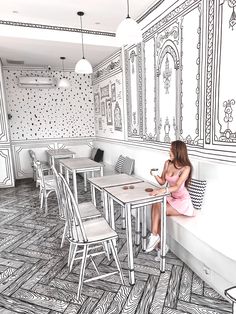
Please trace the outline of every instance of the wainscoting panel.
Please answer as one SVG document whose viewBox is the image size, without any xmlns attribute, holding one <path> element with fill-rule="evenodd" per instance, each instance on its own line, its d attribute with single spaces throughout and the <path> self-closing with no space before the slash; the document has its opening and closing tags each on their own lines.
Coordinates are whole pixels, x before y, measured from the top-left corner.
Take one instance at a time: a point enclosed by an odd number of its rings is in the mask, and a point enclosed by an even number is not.
<svg viewBox="0 0 236 314">
<path fill-rule="evenodd" d="M 6 147 L 6 148 L 1 147 L 0 150 L 0 188 L 5 187 L 13 186 L 14 184 L 14 178 L 13 174 L 12 167 L 11 149 Z"/>
</svg>

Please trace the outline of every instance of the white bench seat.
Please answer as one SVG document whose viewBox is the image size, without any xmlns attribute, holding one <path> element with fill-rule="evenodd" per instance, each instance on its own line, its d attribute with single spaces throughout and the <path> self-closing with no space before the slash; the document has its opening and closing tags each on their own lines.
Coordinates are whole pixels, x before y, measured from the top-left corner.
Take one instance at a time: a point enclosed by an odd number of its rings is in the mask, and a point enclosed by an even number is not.
<svg viewBox="0 0 236 314">
<path fill-rule="evenodd" d="M 172 251 L 182 259 L 187 264 L 204 280 L 214 288 L 224 297 L 224 290 L 236 284 L 236 251 L 235 238 L 231 236 L 234 229 L 235 220 L 233 218 L 229 224 L 229 216 L 227 219 L 228 228 L 224 228 L 224 233 L 222 233 L 222 225 L 224 225 L 224 219 L 221 217 L 211 216 L 207 215 L 200 211 L 196 211 L 196 217 L 191 217 L 177 216 L 167 217 L 167 226 L 168 242 Z"/>
</svg>

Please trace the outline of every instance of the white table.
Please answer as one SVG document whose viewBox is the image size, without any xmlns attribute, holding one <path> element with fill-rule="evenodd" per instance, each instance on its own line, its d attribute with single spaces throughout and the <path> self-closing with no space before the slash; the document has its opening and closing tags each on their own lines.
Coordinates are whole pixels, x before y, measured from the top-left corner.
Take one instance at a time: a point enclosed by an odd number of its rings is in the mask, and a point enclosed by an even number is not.
<svg viewBox="0 0 236 314">
<path fill-rule="evenodd" d="M 165 256 L 166 234 L 166 196 L 170 195 L 166 194 L 158 196 L 151 196 L 145 190 L 147 188 L 157 189 L 156 186 L 147 182 L 133 183 L 134 189 L 130 189 L 124 190 L 122 186 L 117 186 L 104 189 L 104 197 L 106 200 L 105 204 L 107 207 L 110 202 L 110 207 L 111 215 L 115 216 L 114 215 L 114 206 L 113 201 L 118 203 L 125 208 L 126 226 L 126 232 L 127 242 L 128 258 L 129 280 L 130 284 L 135 284 L 134 267 L 133 248 L 132 237 L 131 214 L 132 209 L 136 209 L 143 207 L 143 233 L 146 229 L 146 207 L 155 203 L 160 202 L 161 204 L 161 256 L 160 271 L 163 272 L 165 271 Z M 146 240 L 143 247 L 145 250 Z"/>
<path fill-rule="evenodd" d="M 72 173 L 73 182 L 73 186 L 74 196 L 77 202 L 78 198 L 77 187 L 76 173 L 84 173 L 84 190 L 87 191 L 87 173 L 91 172 L 93 178 L 95 170 L 100 172 L 100 176 L 103 176 L 103 165 L 88 158 L 72 158 L 68 159 L 60 160 L 60 172 L 63 173 L 63 169 L 65 170 L 66 178 L 67 182 L 69 182 L 69 173 Z"/>
<path fill-rule="evenodd" d="M 55 165 L 55 159 L 72 158 L 74 158 L 75 154 L 74 152 L 68 149 L 60 148 L 62 149 L 56 149 L 46 150 L 46 154 L 47 153 L 49 157 L 49 161 L 50 165 L 56 166 Z"/>
<path fill-rule="evenodd" d="M 97 190 L 101 191 L 103 203 L 107 200 L 105 199 L 104 198 L 104 188 L 122 185 L 128 185 L 128 186 L 134 183 L 142 182 L 143 180 L 130 175 L 124 174 L 113 174 L 115 175 L 110 175 L 101 177 L 97 177 L 88 179 L 90 181 L 91 187 L 91 191 L 92 201 L 95 206 L 96 206 L 95 190 L 97 189 Z M 112 224 L 113 225 L 114 225 L 110 219 L 115 219 L 109 215 L 109 206 L 104 204 L 105 214 L 106 220 Z M 122 227 L 125 228 L 124 220 L 124 216 L 122 213 Z M 137 224 L 137 229 L 138 227 L 138 222 Z M 139 222 L 139 227 L 140 229 L 140 224 Z M 138 228 L 137 232 L 140 232 L 138 231 L 139 229 Z"/>
</svg>

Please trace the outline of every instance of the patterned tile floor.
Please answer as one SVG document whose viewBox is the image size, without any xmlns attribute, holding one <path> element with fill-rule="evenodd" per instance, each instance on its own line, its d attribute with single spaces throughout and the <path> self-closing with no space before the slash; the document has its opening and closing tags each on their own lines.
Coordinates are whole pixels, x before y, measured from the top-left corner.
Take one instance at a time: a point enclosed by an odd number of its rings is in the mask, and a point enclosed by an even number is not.
<svg viewBox="0 0 236 314">
<path fill-rule="evenodd" d="M 60 243 L 63 227 L 63 223 L 57 218 L 57 203 L 55 197 L 49 197 L 49 213 L 47 217 L 39 210 L 38 190 L 31 179 L 18 181 L 15 188 L 0 189 L 0 312 L 5 314 L 18 313 L 42 314 L 47 313 L 53 314 L 60 313 L 71 314 L 75 313 L 96 314 L 105 313 L 109 314 L 130 313 L 170 314 L 193 313 L 226 314 L 231 312 L 231 305 L 205 283 L 180 260 L 169 251 L 167 258 L 167 271 L 160 275 L 159 262 L 154 261 L 155 253 L 146 254 L 141 251 L 136 250 L 135 267 L 136 282 L 134 286 L 128 285 L 127 263 L 125 233 L 121 228 L 118 209 L 116 216 L 116 224 L 119 237 L 118 247 L 119 255 L 124 270 L 126 286 L 120 285 L 119 277 L 115 275 L 102 280 L 92 282 L 84 285 L 81 301 L 77 302 L 75 298 L 78 285 L 79 266 L 77 263 L 70 274 L 68 271 L 67 264 L 68 243 L 60 250 Z M 114 269 L 114 262 L 100 256 L 95 259 L 102 273 Z M 79 202 L 90 200 L 90 192 L 82 192 L 82 180 L 78 176 L 79 196 Z M 91 275 L 94 271 L 92 264 L 87 265 L 86 275 Z"/>
</svg>

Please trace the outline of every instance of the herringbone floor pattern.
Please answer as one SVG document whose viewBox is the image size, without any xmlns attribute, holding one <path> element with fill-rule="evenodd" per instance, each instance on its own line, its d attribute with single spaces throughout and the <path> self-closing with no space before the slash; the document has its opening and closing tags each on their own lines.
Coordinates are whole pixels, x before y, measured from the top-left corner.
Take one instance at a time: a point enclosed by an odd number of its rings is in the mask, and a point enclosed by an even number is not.
<svg viewBox="0 0 236 314">
<path fill-rule="evenodd" d="M 136 250 L 135 267 L 136 283 L 133 287 L 128 284 L 125 232 L 121 228 L 118 209 L 116 217 L 116 224 L 119 237 L 118 247 L 119 255 L 125 275 L 126 285 L 121 286 L 118 275 L 83 285 L 82 299 L 78 303 L 75 298 L 78 285 L 79 267 L 78 263 L 69 274 L 67 266 L 68 243 L 60 250 L 60 244 L 63 227 L 63 223 L 57 218 L 57 205 L 55 197 L 49 197 L 49 213 L 47 217 L 39 210 L 38 190 L 32 180 L 20 180 L 14 188 L 0 190 L 0 313 L 10 314 L 14 313 L 47 314 L 60 313 L 71 314 L 75 313 L 96 314 L 105 313 L 109 314 L 130 313 L 151 314 L 193 313 L 226 314 L 231 312 L 231 305 L 227 302 L 205 283 L 173 254 L 169 251 L 167 261 L 167 271 L 160 275 L 159 263 L 154 260 L 155 253 L 146 254 L 141 251 Z M 114 261 L 108 262 L 105 257 L 99 256 L 96 260 L 102 273 L 114 268 Z M 79 202 L 90 200 L 90 192 L 82 192 L 81 179 L 79 178 Z M 88 263 L 86 275 L 91 275 L 94 271 L 93 266 Z"/>
</svg>

